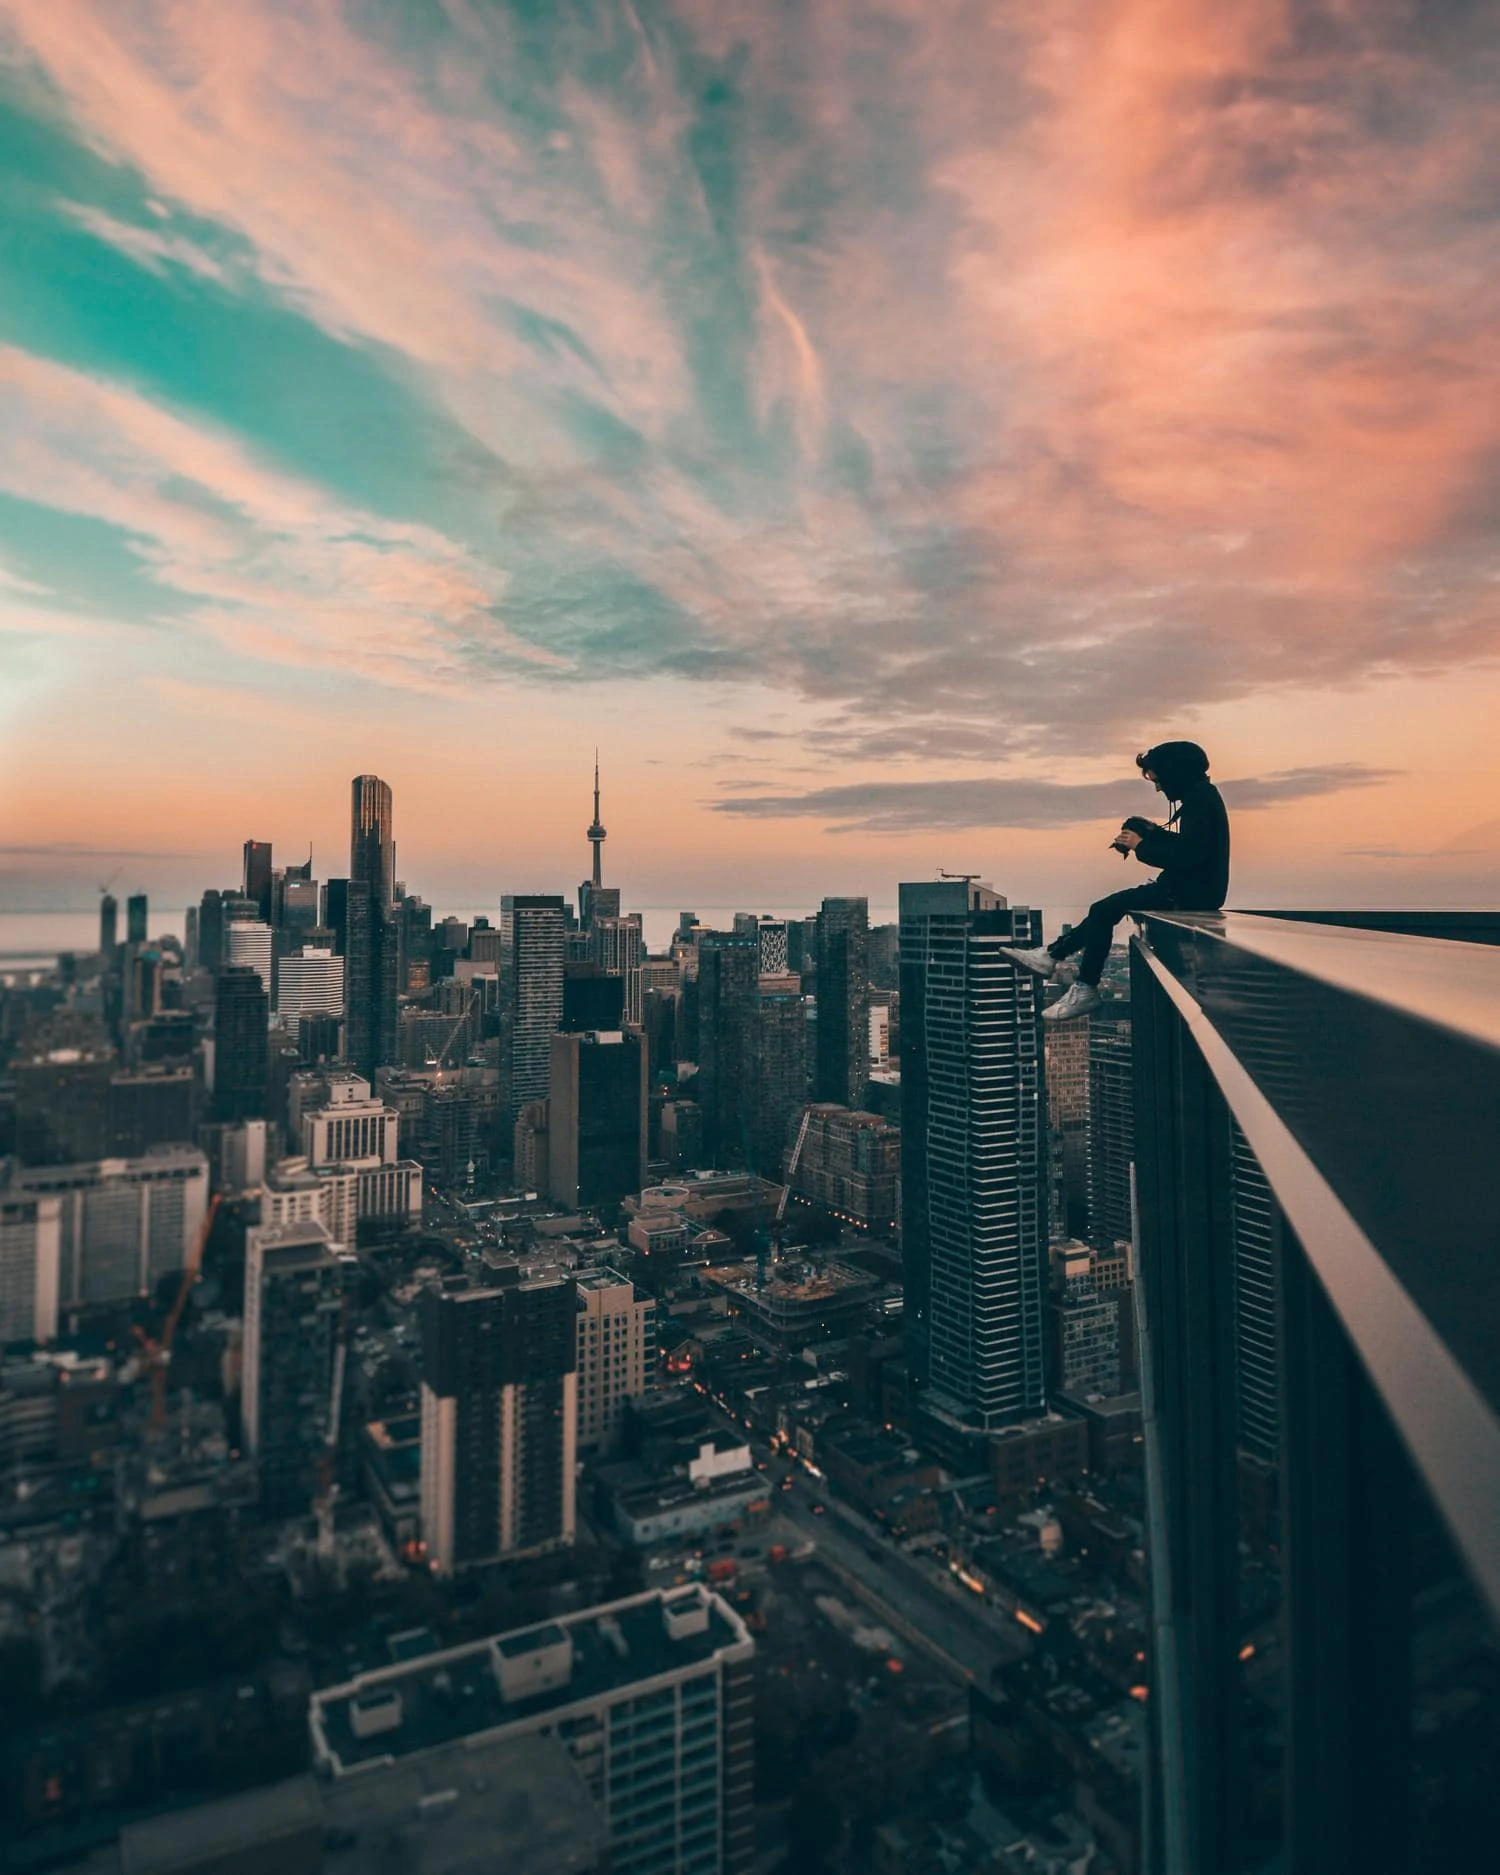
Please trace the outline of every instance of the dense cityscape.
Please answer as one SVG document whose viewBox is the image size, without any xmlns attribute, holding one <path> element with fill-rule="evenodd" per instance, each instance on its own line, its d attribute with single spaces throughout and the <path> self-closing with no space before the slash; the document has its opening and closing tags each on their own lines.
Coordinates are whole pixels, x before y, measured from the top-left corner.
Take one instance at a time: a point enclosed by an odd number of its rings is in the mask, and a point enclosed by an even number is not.
<svg viewBox="0 0 1500 1875">
<path fill-rule="evenodd" d="M 799 921 L 746 912 L 711 930 L 686 911 L 659 956 L 609 877 L 596 769 L 587 876 L 571 897 L 503 894 L 496 917 L 438 918 L 395 872 L 395 803 L 376 776 L 353 781 L 348 876 L 324 879 L 246 839 L 238 885 L 208 889 L 182 920 L 102 891 L 98 948 L 6 982 L 0 1546 L 7 1683 L 17 1689 L 4 1795 L 16 1868 L 178 1868 L 223 1841 L 317 1841 L 326 1868 L 368 1867 L 410 1833 L 411 1791 L 444 1792 L 403 1868 L 458 1869 L 505 1815 L 506 1869 L 918 1869 L 1136 1870 L 1146 1667 L 1141 1421 L 1133 1322 L 1129 998 L 1116 968 L 1100 1015 L 1043 1032 L 1041 983 L 1002 954 L 1039 934 L 1039 916 L 968 877 L 902 884 L 900 926 L 870 926 L 864 899 L 831 898 Z M 1247 1364 L 1245 1466 L 1265 1464 L 1275 1415 Z M 601 1737 L 636 1727 L 635 1773 L 602 1783 Z M 1248 1205 L 1240 1257 L 1267 1256 Z"/>
</svg>

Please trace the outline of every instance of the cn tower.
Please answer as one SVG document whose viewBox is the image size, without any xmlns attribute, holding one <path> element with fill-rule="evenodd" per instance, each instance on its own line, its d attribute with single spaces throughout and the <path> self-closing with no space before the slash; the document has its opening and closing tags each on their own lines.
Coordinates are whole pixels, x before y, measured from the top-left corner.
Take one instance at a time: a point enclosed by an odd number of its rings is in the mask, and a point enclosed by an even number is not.
<svg viewBox="0 0 1500 1875">
<path fill-rule="evenodd" d="M 596 748 L 595 756 L 593 802 L 593 820 L 587 831 L 587 837 L 592 847 L 592 885 L 596 890 L 602 886 L 602 847 L 607 835 L 600 817 L 600 788 L 598 752 Z"/>
</svg>

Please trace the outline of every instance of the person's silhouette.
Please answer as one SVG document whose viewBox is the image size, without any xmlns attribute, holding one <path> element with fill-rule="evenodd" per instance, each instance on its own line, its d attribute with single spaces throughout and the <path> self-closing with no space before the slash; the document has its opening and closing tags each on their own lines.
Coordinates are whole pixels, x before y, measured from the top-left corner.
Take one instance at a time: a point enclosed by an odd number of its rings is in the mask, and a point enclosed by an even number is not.
<svg viewBox="0 0 1500 1875">
<path fill-rule="evenodd" d="M 1211 911 L 1222 908 L 1228 892 L 1230 841 L 1227 811 L 1219 791 L 1209 779 L 1209 758 L 1199 744 L 1172 740 L 1155 746 L 1135 759 L 1145 778 L 1177 806 L 1164 826 L 1136 816 L 1125 821 L 1110 848 L 1160 870 L 1156 880 L 1100 898 L 1077 925 L 1044 948 L 1008 950 L 1006 954 L 1021 967 L 1051 980 L 1063 960 L 1082 951 L 1076 978 L 1063 996 L 1043 1013 L 1046 1021 L 1062 1021 L 1085 1015 L 1101 1005 L 1098 986 L 1118 922 L 1133 912 L 1145 910 Z"/>
</svg>

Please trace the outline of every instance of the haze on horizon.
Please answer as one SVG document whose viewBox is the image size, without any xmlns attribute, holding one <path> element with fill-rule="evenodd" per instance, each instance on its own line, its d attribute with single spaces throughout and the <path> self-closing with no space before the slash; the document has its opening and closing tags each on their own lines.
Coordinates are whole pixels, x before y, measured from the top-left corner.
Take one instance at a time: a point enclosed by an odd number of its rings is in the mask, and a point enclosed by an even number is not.
<svg viewBox="0 0 1500 1875">
<path fill-rule="evenodd" d="M 1196 736 L 1239 797 L 1234 902 L 1493 903 L 1500 850 L 1497 265 L 1500 249 L 1500 36 L 1470 0 L 598 0 L 537 10 L 521 5 L 0 0 L 0 191 L 11 236 L 0 265 L 0 906 L 88 905 L 105 875 L 173 901 L 233 878 L 244 837 L 343 869 L 350 775 L 374 770 L 393 784 L 402 872 L 435 905 L 496 903 L 501 889 L 569 889 L 582 872 L 592 746 L 603 750 L 611 875 L 635 904 L 790 904 L 850 891 L 889 905 L 898 878 L 981 868 L 1018 902 L 1073 905 L 1122 876 L 1104 841 L 1143 800 L 1130 757 L 1165 734 Z"/>
</svg>

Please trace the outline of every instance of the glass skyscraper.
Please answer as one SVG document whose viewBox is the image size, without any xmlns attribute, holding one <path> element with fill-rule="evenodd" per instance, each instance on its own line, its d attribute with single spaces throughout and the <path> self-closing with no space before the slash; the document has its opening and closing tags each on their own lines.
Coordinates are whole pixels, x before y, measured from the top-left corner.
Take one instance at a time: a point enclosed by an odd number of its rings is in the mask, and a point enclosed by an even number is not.
<svg viewBox="0 0 1500 1875">
<path fill-rule="evenodd" d="M 1041 942 L 1040 913 L 1010 907 L 992 888 L 971 881 L 951 880 L 900 886 L 902 1036 L 902 1229 L 909 1363 L 918 1412 L 929 1425 L 967 1434 L 996 1430 L 1045 1411 L 1044 1321 L 1047 1239 L 1047 1138 L 1039 979 L 1015 969 L 1003 949 Z"/>
</svg>

